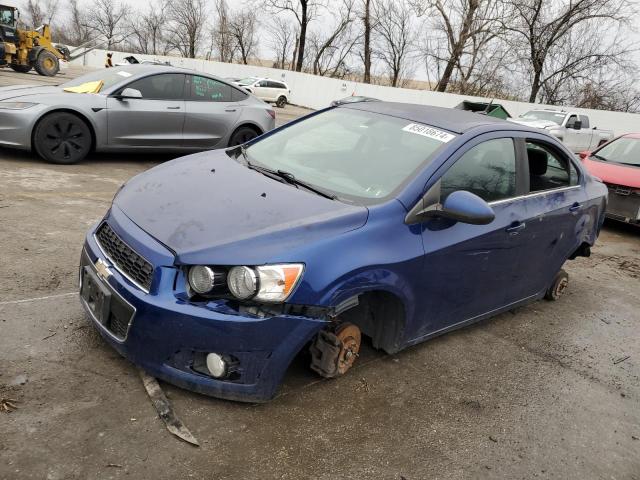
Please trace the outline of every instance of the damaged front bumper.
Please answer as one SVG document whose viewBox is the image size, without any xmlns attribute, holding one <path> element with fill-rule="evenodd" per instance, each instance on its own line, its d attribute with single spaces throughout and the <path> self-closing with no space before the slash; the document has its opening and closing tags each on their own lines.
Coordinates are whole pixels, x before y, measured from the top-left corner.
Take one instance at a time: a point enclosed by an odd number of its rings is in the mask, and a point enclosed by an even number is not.
<svg viewBox="0 0 640 480">
<path fill-rule="evenodd" d="M 206 303 L 192 304 L 175 293 L 175 284 L 179 271 L 170 261 L 173 257 L 166 249 L 114 208 L 107 217 L 107 222 L 126 244 L 149 259 L 154 265 L 153 281 L 147 293 L 131 280 L 102 249 L 94 236 L 95 228 L 87 235 L 80 265 L 80 300 L 89 317 L 104 339 L 122 355 L 157 378 L 195 392 L 226 399 L 253 402 L 267 401 L 273 397 L 292 359 L 326 324 L 326 320 L 297 315 L 285 315 L 259 316 L 240 311 L 225 299 Z M 224 379 L 215 379 L 203 369 L 202 358 L 212 352 L 222 355 L 233 363 L 233 373 Z"/>
</svg>

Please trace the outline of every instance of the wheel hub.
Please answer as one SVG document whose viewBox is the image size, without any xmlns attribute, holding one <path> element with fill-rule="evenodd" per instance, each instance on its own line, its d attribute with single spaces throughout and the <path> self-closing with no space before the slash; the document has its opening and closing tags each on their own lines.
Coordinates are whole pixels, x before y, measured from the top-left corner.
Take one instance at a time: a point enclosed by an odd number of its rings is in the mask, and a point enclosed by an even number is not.
<svg viewBox="0 0 640 480">
<path fill-rule="evenodd" d="M 356 325 L 348 323 L 342 323 L 334 331 L 328 330 L 321 330 L 316 337 L 310 348 L 310 352 L 312 357 L 311 368 L 326 378 L 331 378 L 343 375 L 351 368 L 358 357 L 361 344 L 361 334 L 360 330 Z"/>
</svg>

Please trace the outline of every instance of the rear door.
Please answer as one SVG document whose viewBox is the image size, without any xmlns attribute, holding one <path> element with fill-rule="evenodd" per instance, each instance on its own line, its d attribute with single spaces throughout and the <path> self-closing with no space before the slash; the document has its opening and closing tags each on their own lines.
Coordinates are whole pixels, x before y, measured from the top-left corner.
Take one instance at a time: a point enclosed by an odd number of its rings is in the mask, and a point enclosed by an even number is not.
<svg viewBox="0 0 640 480">
<path fill-rule="evenodd" d="M 522 224 L 522 230 L 513 238 L 514 258 L 518 260 L 514 270 L 513 286 L 509 291 L 508 303 L 516 302 L 537 295 L 548 287 L 554 276 L 568 258 L 578 247 L 580 243 L 579 234 L 582 230 L 581 224 L 587 220 L 583 214 L 586 195 L 580 183 L 580 179 L 572 157 L 541 137 L 518 139 L 520 147 L 519 151 L 523 158 L 522 164 L 526 166 L 527 193 L 521 197 L 510 202 L 508 207 Z"/>
<path fill-rule="evenodd" d="M 133 81 L 114 94 L 120 94 L 124 88 L 131 88 L 141 91 L 142 98 L 117 99 L 114 95 L 107 98 L 108 135 L 108 146 L 113 147 L 122 147 L 126 146 L 141 147 L 180 147 L 182 143 L 183 126 L 185 117 L 184 87 L 185 75 L 181 73 L 162 73 L 149 76 Z"/>
<path fill-rule="evenodd" d="M 184 146 L 190 148 L 205 148 L 224 147 L 220 143 L 231 131 L 242 112 L 243 106 L 242 99 L 246 98 L 246 94 L 238 91 L 232 86 L 218 80 L 209 77 L 198 75 L 186 75 L 186 113 L 184 125 Z"/>
</svg>

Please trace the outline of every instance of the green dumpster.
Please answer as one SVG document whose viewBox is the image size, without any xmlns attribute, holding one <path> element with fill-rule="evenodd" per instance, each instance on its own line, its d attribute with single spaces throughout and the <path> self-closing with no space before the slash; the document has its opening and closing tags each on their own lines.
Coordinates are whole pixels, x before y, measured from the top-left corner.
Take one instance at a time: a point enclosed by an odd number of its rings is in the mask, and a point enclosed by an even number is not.
<svg viewBox="0 0 640 480">
<path fill-rule="evenodd" d="M 487 115 L 492 116 L 497 118 L 506 119 L 512 117 L 508 112 L 502 105 L 494 103 L 463 101 L 458 105 L 454 108 L 458 109 L 476 112 L 486 112 Z"/>
</svg>

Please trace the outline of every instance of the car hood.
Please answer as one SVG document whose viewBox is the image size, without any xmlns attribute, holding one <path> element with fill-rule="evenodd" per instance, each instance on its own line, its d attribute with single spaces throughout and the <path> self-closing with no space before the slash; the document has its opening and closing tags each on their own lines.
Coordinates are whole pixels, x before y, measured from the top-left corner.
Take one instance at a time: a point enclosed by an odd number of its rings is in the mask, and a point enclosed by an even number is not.
<svg viewBox="0 0 640 480">
<path fill-rule="evenodd" d="M 259 264 L 274 261 L 301 261 L 289 257 L 295 249 L 360 227 L 366 223 L 368 208 L 348 205 L 278 181 L 246 167 L 219 150 L 192 155 L 171 161 L 139 175 L 128 181 L 114 200 L 114 205 L 137 225 L 176 254 L 178 263 L 191 264 Z"/>
<path fill-rule="evenodd" d="M 529 120 L 521 118 L 514 119 L 510 118 L 508 120 L 514 123 L 531 127 L 543 129 L 548 128 L 556 128 L 561 126 L 556 123 L 551 121 L 543 120 Z"/>
<path fill-rule="evenodd" d="M 593 175 L 599 178 L 606 183 L 620 185 L 640 189 L 640 167 L 629 166 L 608 162 L 600 161 L 589 159 L 584 159 L 583 163 L 589 172 Z"/>
<path fill-rule="evenodd" d="M 58 86 L 49 86 L 27 85 L 13 85 L 15 86 L 0 87 L 0 100 L 5 100 L 28 96 L 58 94 L 63 92 L 62 88 Z"/>
</svg>

